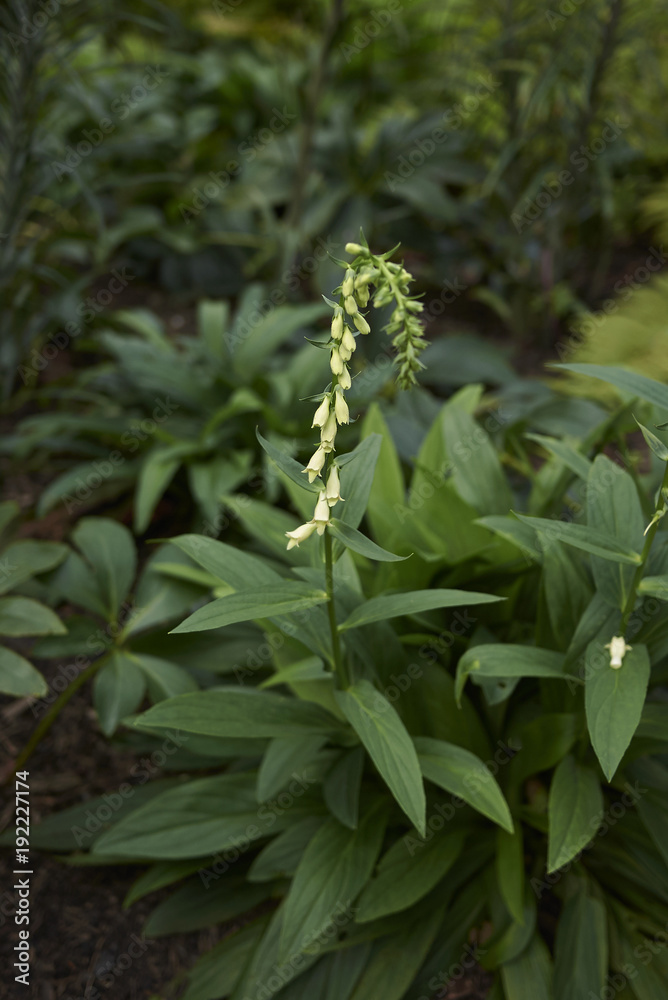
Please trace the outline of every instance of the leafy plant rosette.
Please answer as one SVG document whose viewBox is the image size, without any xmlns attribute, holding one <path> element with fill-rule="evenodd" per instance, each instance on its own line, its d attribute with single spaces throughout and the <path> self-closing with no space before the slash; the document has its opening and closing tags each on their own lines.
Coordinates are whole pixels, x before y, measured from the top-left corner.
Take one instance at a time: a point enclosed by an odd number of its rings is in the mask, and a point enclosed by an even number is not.
<svg viewBox="0 0 668 1000">
<path fill-rule="evenodd" d="M 366 302 L 360 275 L 368 267 L 381 291 L 389 286 L 366 247 L 358 247 L 333 308 L 332 381 L 317 403 L 318 450 L 305 467 L 268 448 L 292 497 L 303 494 L 304 525 L 290 528 L 282 557 L 276 544 L 286 525 L 267 526 L 262 556 L 193 534 L 171 542 L 217 584 L 217 594 L 174 629 L 180 638 L 253 621 L 265 633 L 241 667 L 227 663 L 237 682 L 167 698 L 132 720 L 135 730 L 160 741 L 175 733 L 227 768 L 203 777 L 164 778 L 146 785 L 100 821 L 87 862 L 149 864 L 128 894 L 127 904 L 164 886 L 182 883 L 150 916 L 146 934 L 161 935 L 232 921 L 238 927 L 193 966 L 184 995 L 190 1000 L 325 997 L 338 1000 L 428 1000 L 478 962 L 494 975 L 493 1000 L 585 1000 L 609 990 L 641 1000 L 663 997 L 667 983 L 668 861 L 665 844 L 666 740 L 665 670 L 668 653 L 668 547 L 663 527 L 668 449 L 648 426 L 642 428 L 654 461 L 649 489 L 625 445 L 629 403 L 583 440 L 534 436 L 523 443 L 543 459 L 540 467 L 498 448 L 477 419 L 482 389 L 468 386 L 446 402 L 421 446 L 409 485 L 379 407 L 366 414 L 360 444 L 347 455 L 336 452 L 337 430 L 344 419 L 346 331 Z M 668 410 L 667 388 L 615 368 L 588 370 L 642 401 L 635 411 Z M 74 833 L 95 800 L 51 818 L 34 831 L 35 845 L 64 851 L 79 845 Z M 617 428 L 621 435 L 617 462 L 601 452 Z M 529 514 L 510 514 L 525 496 Z"/>
</svg>

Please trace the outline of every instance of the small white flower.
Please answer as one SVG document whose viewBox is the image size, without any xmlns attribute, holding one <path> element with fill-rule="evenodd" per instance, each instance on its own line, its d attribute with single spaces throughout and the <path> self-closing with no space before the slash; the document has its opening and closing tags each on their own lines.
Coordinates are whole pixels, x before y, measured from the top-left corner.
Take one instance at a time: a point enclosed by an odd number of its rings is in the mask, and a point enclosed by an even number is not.
<svg viewBox="0 0 668 1000">
<path fill-rule="evenodd" d="M 343 363 L 349 361 L 352 355 L 352 351 L 347 347 L 342 344 L 339 348 L 339 355 Z"/>
<path fill-rule="evenodd" d="M 342 284 L 341 292 L 344 297 L 352 296 L 354 290 L 355 280 L 354 272 L 352 269 L 348 269 Z"/>
<path fill-rule="evenodd" d="M 343 315 L 339 309 L 334 315 L 331 326 L 331 335 L 334 340 L 338 341 L 341 339 L 343 332 Z"/>
<path fill-rule="evenodd" d="M 351 377 L 348 369 L 346 365 L 343 365 L 343 371 L 339 375 L 339 384 L 343 390 L 347 390 L 351 388 Z"/>
<path fill-rule="evenodd" d="M 358 312 L 358 308 L 357 303 L 352 295 L 351 295 L 344 299 L 344 304 L 345 310 L 350 316 L 354 315 Z"/>
<path fill-rule="evenodd" d="M 319 535 L 323 534 L 330 520 L 330 506 L 328 502 L 325 490 L 321 490 L 315 509 L 313 520 Z"/>
<path fill-rule="evenodd" d="M 336 421 L 340 424 L 347 424 L 349 421 L 349 409 L 342 391 L 337 387 L 334 397 L 334 405 Z"/>
<path fill-rule="evenodd" d="M 330 359 L 330 367 L 333 374 L 339 376 L 343 373 L 344 367 L 343 359 L 342 359 L 338 348 L 333 348 Z"/>
<path fill-rule="evenodd" d="M 332 507 L 338 502 L 343 500 L 340 494 L 340 482 L 338 470 L 337 466 L 332 466 L 327 479 L 326 490 L 326 496 L 329 506 Z"/>
<path fill-rule="evenodd" d="M 316 530 L 317 526 L 315 519 L 307 523 L 300 525 L 297 529 L 285 533 L 289 540 L 287 546 L 288 551 L 294 547 L 298 547 L 300 543 L 308 539 L 312 533 Z"/>
<path fill-rule="evenodd" d="M 356 327 L 361 334 L 368 334 L 370 331 L 370 327 L 366 319 L 362 315 L 358 313 L 353 317 L 353 321 Z"/>
<path fill-rule="evenodd" d="M 327 452 L 321 447 L 318 448 L 309 461 L 308 465 L 302 471 L 308 473 L 309 482 L 313 482 L 320 474 L 325 462 Z"/>
<path fill-rule="evenodd" d="M 335 413 L 331 412 L 326 423 L 321 430 L 321 449 L 327 453 L 331 452 L 334 447 L 334 443 L 337 431 L 337 423 Z"/>
<path fill-rule="evenodd" d="M 622 665 L 623 658 L 626 652 L 632 649 L 632 646 L 627 645 L 623 636 L 614 636 L 610 643 L 604 647 L 610 651 L 610 666 L 614 669 L 619 669 Z"/>
<path fill-rule="evenodd" d="M 325 396 L 315 413 L 313 420 L 312 427 L 323 427 L 329 417 L 330 407 L 330 400 L 328 396 Z"/>
</svg>

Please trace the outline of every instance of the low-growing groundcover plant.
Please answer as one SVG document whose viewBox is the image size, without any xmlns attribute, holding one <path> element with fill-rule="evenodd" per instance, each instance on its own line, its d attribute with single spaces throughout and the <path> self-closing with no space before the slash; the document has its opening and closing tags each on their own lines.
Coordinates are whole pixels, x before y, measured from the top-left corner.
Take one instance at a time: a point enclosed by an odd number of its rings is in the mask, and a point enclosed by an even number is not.
<svg viewBox="0 0 668 1000">
<path fill-rule="evenodd" d="M 409 483 L 378 406 L 364 417 L 361 443 L 347 455 L 335 450 L 340 426 L 346 419 L 346 356 L 354 347 L 351 321 L 364 335 L 367 274 L 380 297 L 389 289 L 400 311 L 407 301 L 404 273 L 357 245 L 332 310 L 331 383 L 314 401 L 319 444 L 313 457 L 299 464 L 260 439 L 294 498 L 301 492 L 304 524 L 267 526 L 264 556 L 207 537 L 186 534 L 171 540 L 215 584 L 213 596 L 175 628 L 179 640 L 253 621 L 264 632 L 261 643 L 220 655 L 230 682 L 162 700 L 127 724 L 158 742 L 177 734 L 191 752 L 227 764 L 203 776 L 161 779 L 105 815 L 104 830 L 86 838 L 87 862 L 149 865 L 128 894 L 128 903 L 161 887 L 182 883 L 151 915 L 145 932 L 156 936 L 233 920 L 238 928 L 193 966 L 185 990 L 187 1000 L 298 1000 L 428 1000 L 463 973 L 473 957 L 494 974 L 493 1000 L 586 1000 L 616 996 L 660 1000 L 668 987 L 668 857 L 665 844 L 668 720 L 664 689 L 668 656 L 668 547 L 662 521 L 668 495 L 668 448 L 646 424 L 668 419 L 668 388 L 622 370 L 577 366 L 633 397 L 583 440 L 530 436 L 517 460 L 519 443 L 493 439 L 476 419 L 483 388 L 466 386 L 444 405 L 418 452 Z M 50 819 L 35 831 L 36 845 L 64 851 L 83 844 L 75 832 L 95 801 Z M 636 425 L 639 416 L 653 468 L 641 476 L 627 437 Z M 398 331 L 404 358 L 416 347 L 412 324 Z"/>
</svg>

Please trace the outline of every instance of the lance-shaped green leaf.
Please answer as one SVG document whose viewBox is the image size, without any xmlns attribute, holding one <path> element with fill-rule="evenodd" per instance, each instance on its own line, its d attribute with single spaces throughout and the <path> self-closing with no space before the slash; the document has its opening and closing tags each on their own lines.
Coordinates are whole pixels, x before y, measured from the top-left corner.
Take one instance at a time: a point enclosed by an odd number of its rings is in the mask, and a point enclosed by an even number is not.
<svg viewBox="0 0 668 1000">
<path fill-rule="evenodd" d="M 513 832 L 513 823 L 508 805 L 499 786 L 488 767 L 470 751 L 445 741 L 423 737 L 419 737 L 414 740 L 422 773 L 426 778 L 452 794 L 461 798 L 473 808 L 496 823 L 509 832 Z"/>
<path fill-rule="evenodd" d="M 549 650 L 524 645 L 493 643 L 471 647 L 459 660 L 456 677 L 456 699 L 460 701 L 467 678 L 515 678 L 524 677 L 566 679 L 563 669 L 564 659 L 562 654 Z"/>
<path fill-rule="evenodd" d="M 503 964 L 500 971 L 505 992 L 503 996 L 517 1000 L 553 1000 L 552 981 L 553 976 L 551 959 L 547 946 L 539 934 L 535 933 L 528 947 L 513 961 Z"/>
<path fill-rule="evenodd" d="M 535 433 L 526 433 L 525 438 L 534 441 L 551 453 L 576 475 L 586 481 L 592 463 L 580 452 L 563 440 Z"/>
<path fill-rule="evenodd" d="M 606 910 L 602 902 L 589 896 L 582 890 L 567 899 L 558 923 L 555 950 L 555 1000 L 590 1000 L 591 996 L 603 996 L 608 968 L 608 940 Z"/>
<path fill-rule="evenodd" d="M 564 522 L 556 519 L 532 517 L 515 513 L 516 517 L 539 532 L 549 541 L 560 541 L 586 552 L 616 562 L 639 565 L 642 560 L 639 553 L 619 543 L 614 536 L 607 535 L 588 526 L 571 522 Z"/>
<path fill-rule="evenodd" d="M 373 560 L 388 562 L 401 561 L 409 557 L 396 555 L 384 549 L 356 529 L 338 519 L 334 518 L 329 522 L 328 529 L 335 538 L 343 543 L 346 547 L 359 554 Z"/>
<path fill-rule="evenodd" d="M 434 888 L 452 867 L 461 853 L 465 836 L 463 831 L 442 835 L 433 835 L 426 841 L 416 836 L 414 831 L 393 844 L 380 861 L 376 877 L 368 883 L 359 900 L 356 917 L 356 923 L 364 923 L 406 909 L 421 899 Z"/>
<path fill-rule="evenodd" d="M 346 499 L 340 514 L 340 520 L 352 529 L 357 529 L 366 511 L 383 438 L 379 434 L 373 433 L 366 437 L 353 451 L 336 459 L 341 471 L 341 495 Z"/>
<path fill-rule="evenodd" d="M 65 634 L 67 630 L 57 615 L 49 608 L 35 600 L 29 598 L 17 596 L 0 598 L 0 635 L 16 637 L 61 634 Z"/>
<path fill-rule="evenodd" d="M 615 367 L 581 363 L 572 363 L 568 364 L 557 364 L 550 366 L 598 379 L 612 385 L 633 396 L 641 398 L 663 409 L 668 409 L 668 387 L 656 381 L 634 372 Z"/>
<path fill-rule="evenodd" d="M 28 696 L 41 697 L 47 693 L 47 686 L 45 680 L 29 661 L 15 652 L 0 645 L 0 692 L 18 697 Z"/>
<path fill-rule="evenodd" d="M 554 872 L 572 860 L 595 836 L 604 814 L 604 802 L 599 780 L 595 771 L 578 763 L 570 754 L 558 766 L 553 777 L 549 795 L 548 809 L 549 823 L 548 856 L 548 872 Z"/>
<path fill-rule="evenodd" d="M 378 621 L 404 615 L 416 614 L 425 611 L 445 607 L 452 607 L 496 602 L 504 599 L 493 595 L 452 589 L 435 589 L 384 595 L 373 598 L 360 605 L 340 626 L 341 631 Z"/>
<path fill-rule="evenodd" d="M 661 461 L 668 462 L 668 447 L 651 431 L 637 420 L 634 415 L 634 419 L 639 427 L 648 446 L 652 451 Z"/>
<path fill-rule="evenodd" d="M 668 602 L 668 575 L 660 576 L 647 576 L 642 579 L 638 587 L 638 593 L 642 595 L 655 597 Z"/>
<path fill-rule="evenodd" d="M 366 680 L 361 680 L 344 691 L 335 692 L 337 703 L 359 737 L 398 803 L 423 837 L 426 831 L 426 802 L 420 767 L 414 745 L 398 714 L 389 701 Z"/>
<path fill-rule="evenodd" d="M 356 898 L 370 877 L 381 847 L 387 818 L 386 813 L 374 808 L 367 812 L 356 830 L 351 830 L 334 819 L 328 820 L 314 836 L 306 850 L 296 872 L 286 900 L 280 942 L 280 956 L 284 959 L 300 955 L 314 945 L 320 936 L 335 923 L 340 926 L 354 919 L 353 906 Z"/>
<path fill-rule="evenodd" d="M 316 590 L 304 583 L 286 580 L 282 583 L 262 586 L 246 592 L 237 592 L 215 600 L 196 611 L 171 632 L 177 633 L 199 631 L 216 628 L 240 622 L 274 617 L 313 607 L 327 601 L 327 594 L 323 591 Z"/>
<path fill-rule="evenodd" d="M 121 719 L 135 711 L 142 701 L 146 688 L 146 679 L 139 666 L 137 658 L 117 649 L 96 675 L 93 687 L 93 700 L 99 719 L 101 728 L 105 735 L 112 735 Z"/>
<path fill-rule="evenodd" d="M 292 481 L 306 490 L 317 494 L 323 487 L 322 480 L 316 479 L 313 483 L 309 482 L 308 475 L 303 471 L 304 466 L 264 438 L 257 428 L 256 433 L 258 441 L 265 452 L 274 464 Z"/>
<path fill-rule="evenodd" d="M 633 551 L 641 551 L 643 544 L 644 519 L 635 483 L 630 475 L 604 455 L 598 455 L 592 464 L 587 481 L 586 503 L 588 528 L 616 539 L 619 544 Z M 612 606 L 623 609 L 626 605 L 637 567 L 595 557 L 591 561 L 592 571 L 597 592 Z"/>
<path fill-rule="evenodd" d="M 333 732 L 341 728 L 341 723 L 321 707 L 313 703 L 250 688 L 222 687 L 210 690 L 188 693 L 160 702 L 136 719 L 143 727 L 177 729 L 196 734 L 229 738 L 250 738 L 298 737 L 313 733 Z"/>
<path fill-rule="evenodd" d="M 610 654 L 600 642 L 594 641 L 587 648 L 585 664 L 585 701 L 587 722 L 592 744 L 607 779 L 611 780 L 640 722 L 650 677 L 650 662 L 647 648 L 643 645 L 635 645 L 624 654 L 621 668 L 610 667 Z"/>
</svg>

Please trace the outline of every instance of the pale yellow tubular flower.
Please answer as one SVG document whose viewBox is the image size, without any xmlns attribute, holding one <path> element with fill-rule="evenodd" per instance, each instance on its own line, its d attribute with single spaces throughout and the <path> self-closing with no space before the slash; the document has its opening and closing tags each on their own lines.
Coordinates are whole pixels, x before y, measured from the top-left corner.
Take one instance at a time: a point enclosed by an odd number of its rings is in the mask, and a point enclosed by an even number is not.
<svg viewBox="0 0 668 1000">
<path fill-rule="evenodd" d="M 306 541 L 318 526 L 314 518 L 311 522 L 300 525 L 297 529 L 284 533 L 289 540 L 287 546 L 288 550 L 299 546 L 301 542 Z"/>
<path fill-rule="evenodd" d="M 349 408 L 341 390 L 337 386 L 337 390 L 334 395 L 334 406 L 336 421 L 340 424 L 345 424 L 349 423 Z"/>
<path fill-rule="evenodd" d="M 353 321 L 358 331 L 362 334 L 368 334 L 370 331 L 370 327 L 366 319 L 362 315 L 358 313 L 353 317 Z"/>
<path fill-rule="evenodd" d="M 341 293 L 345 298 L 353 295 L 355 283 L 355 277 L 353 269 L 348 269 L 341 287 Z"/>
<path fill-rule="evenodd" d="M 353 255 L 365 254 L 367 252 L 365 248 L 359 244 L 354 242 L 350 242 L 345 245 L 345 249 L 346 253 Z"/>
<path fill-rule="evenodd" d="M 345 298 L 344 303 L 344 307 L 346 312 L 350 315 L 355 315 L 358 311 L 358 306 L 355 300 L 352 295 Z"/>
<path fill-rule="evenodd" d="M 332 466 L 327 479 L 326 490 L 326 496 L 329 507 L 334 507 L 336 503 L 343 500 L 340 494 L 340 482 L 338 470 L 337 466 Z"/>
<path fill-rule="evenodd" d="M 337 423 L 335 413 L 331 412 L 326 423 L 321 430 L 321 444 L 320 446 L 327 454 L 333 450 L 337 429 Z"/>
<path fill-rule="evenodd" d="M 348 351 L 350 356 L 355 351 L 356 347 L 355 337 L 350 329 L 346 325 L 341 343 L 341 348 L 344 348 Z"/>
<path fill-rule="evenodd" d="M 352 355 L 352 352 L 349 347 L 343 345 L 343 342 L 339 348 L 339 355 L 343 363 L 349 361 Z"/>
<path fill-rule="evenodd" d="M 302 471 L 308 473 L 309 482 L 313 482 L 320 474 L 325 462 L 327 452 L 320 446 L 312 456 L 307 466 Z"/>
<path fill-rule="evenodd" d="M 319 535 L 323 534 L 327 525 L 330 520 L 330 509 L 325 490 L 321 490 L 315 509 L 313 520 Z"/>
<path fill-rule="evenodd" d="M 342 359 L 338 348 L 333 348 L 331 353 L 330 362 L 330 367 L 333 374 L 339 376 L 343 373 L 344 367 L 343 359 Z"/>
<path fill-rule="evenodd" d="M 347 366 L 343 364 L 343 371 L 339 374 L 339 378 L 338 383 L 343 390 L 349 390 L 351 387 L 351 378 L 349 370 Z"/>
<path fill-rule="evenodd" d="M 331 335 L 334 340 L 338 341 L 341 339 L 343 332 L 343 317 L 342 313 L 339 309 L 334 315 L 331 326 Z"/>
<path fill-rule="evenodd" d="M 329 417 L 330 407 L 330 400 L 328 396 L 325 396 L 316 411 L 313 420 L 312 427 L 323 427 Z"/>
</svg>

